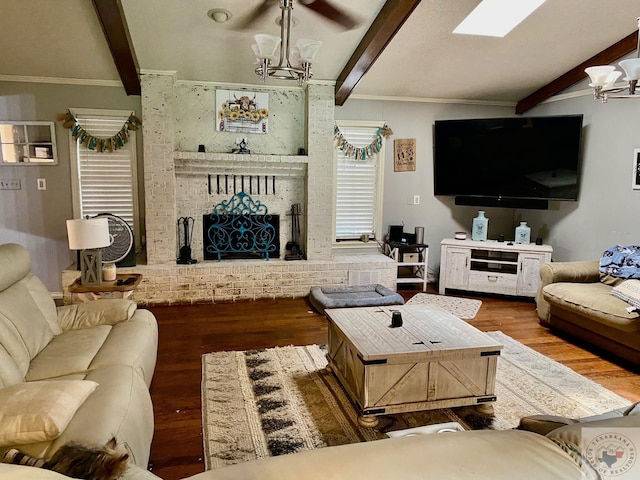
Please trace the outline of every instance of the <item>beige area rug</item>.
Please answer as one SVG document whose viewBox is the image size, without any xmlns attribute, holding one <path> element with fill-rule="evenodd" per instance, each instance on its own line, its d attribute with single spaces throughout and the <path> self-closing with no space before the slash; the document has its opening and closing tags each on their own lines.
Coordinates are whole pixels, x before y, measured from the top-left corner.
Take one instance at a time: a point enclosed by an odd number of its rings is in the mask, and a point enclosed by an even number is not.
<svg viewBox="0 0 640 480">
<path fill-rule="evenodd" d="M 469 320 L 474 319 L 482 304 L 480 300 L 433 294 L 419 293 L 408 300 L 405 304 L 426 304 L 438 307 L 451 313 L 459 318 Z"/>
<path fill-rule="evenodd" d="M 293 346 L 241 352 L 218 352 L 203 355 L 202 403 L 203 407 L 203 435 L 206 469 L 213 469 L 258 458 L 335 445 L 375 440 L 386 437 L 383 432 L 437 423 L 456 421 L 471 430 L 477 417 L 474 407 L 466 407 L 384 416 L 376 429 L 359 427 L 353 406 L 333 375 L 327 372 L 324 347 L 316 345 L 300 347 Z M 488 428 L 507 429 L 515 427 L 522 415 L 547 414 L 575 417 L 590 416 L 632 403 L 564 366 L 532 350 L 500 332 L 490 332 L 490 336 L 505 345 L 497 367 L 495 418 Z"/>
</svg>

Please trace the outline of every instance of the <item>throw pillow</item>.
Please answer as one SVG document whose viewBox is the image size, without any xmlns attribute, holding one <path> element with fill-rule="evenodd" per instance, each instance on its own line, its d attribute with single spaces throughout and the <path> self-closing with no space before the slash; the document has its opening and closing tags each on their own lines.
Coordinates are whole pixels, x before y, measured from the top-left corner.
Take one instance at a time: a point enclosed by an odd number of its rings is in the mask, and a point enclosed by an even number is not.
<svg viewBox="0 0 640 480">
<path fill-rule="evenodd" d="M 611 293 L 614 296 L 626 302 L 637 309 L 640 309 L 640 280 L 635 280 L 626 280 L 618 285 L 612 288 Z"/>
<path fill-rule="evenodd" d="M 92 392 L 97 388 L 98 383 L 87 380 L 50 380 L 29 382 L 13 385 L 0 389 L 0 447 L 5 446 L 25 444 L 52 440 L 58 437 L 68 425 L 78 409 Z"/>
<path fill-rule="evenodd" d="M 86 328 L 102 325 L 114 325 L 131 319 L 137 308 L 137 304 L 131 300 L 125 299 L 101 299 L 93 301 L 58 307 L 58 322 L 62 330 L 65 331 Z"/>
<path fill-rule="evenodd" d="M 601 257 L 599 264 L 599 269 L 602 274 L 610 275 L 614 277 L 627 278 L 640 278 L 640 246 L 625 246 L 617 245 L 606 250 Z"/>
</svg>

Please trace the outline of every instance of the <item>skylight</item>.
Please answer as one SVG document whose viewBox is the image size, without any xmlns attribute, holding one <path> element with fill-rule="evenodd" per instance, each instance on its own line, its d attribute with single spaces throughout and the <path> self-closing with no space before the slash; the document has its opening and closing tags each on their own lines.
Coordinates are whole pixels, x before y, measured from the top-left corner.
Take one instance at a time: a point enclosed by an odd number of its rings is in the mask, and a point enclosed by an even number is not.
<svg viewBox="0 0 640 480">
<path fill-rule="evenodd" d="M 478 5 L 456 28 L 452 33 L 459 34 L 476 35 L 498 37 L 504 37 L 516 26 L 540 6 L 546 0 L 482 0 Z"/>
</svg>

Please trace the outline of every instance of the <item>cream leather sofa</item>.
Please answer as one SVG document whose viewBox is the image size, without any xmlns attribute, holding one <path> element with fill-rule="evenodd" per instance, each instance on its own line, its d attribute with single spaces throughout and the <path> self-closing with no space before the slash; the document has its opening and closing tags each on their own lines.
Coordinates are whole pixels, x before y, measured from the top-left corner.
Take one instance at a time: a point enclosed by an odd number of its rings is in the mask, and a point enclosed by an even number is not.
<svg viewBox="0 0 640 480">
<path fill-rule="evenodd" d="M 135 303 L 127 300 L 101 300 L 57 308 L 43 283 L 30 272 L 31 266 L 28 250 L 17 244 L 0 244 L 0 455 L 10 448 L 17 448 L 33 456 L 48 458 L 61 445 L 69 441 L 95 445 L 104 444 L 112 437 L 129 452 L 134 463 L 146 469 L 153 432 L 154 420 L 149 388 L 156 363 L 158 334 L 156 320 L 149 311 L 137 309 Z"/>
<path fill-rule="evenodd" d="M 324 448 L 248 462 L 198 474 L 184 480 L 383 480 L 396 479 L 507 480 L 522 478 L 541 480 L 596 480 L 598 475 L 586 460 L 582 436 L 591 428 L 598 434 L 637 432 L 640 427 L 640 406 L 637 404 L 595 416 L 576 420 L 557 417 L 539 416 L 527 417 L 521 421 L 522 428 L 530 428 L 536 432 L 519 430 L 497 431 L 486 430 L 412 436 Z M 0 464 L 0 479 L 63 480 L 68 477 L 34 468 Z M 159 480 L 157 476 L 136 466 L 131 466 L 121 480 Z"/>
</svg>

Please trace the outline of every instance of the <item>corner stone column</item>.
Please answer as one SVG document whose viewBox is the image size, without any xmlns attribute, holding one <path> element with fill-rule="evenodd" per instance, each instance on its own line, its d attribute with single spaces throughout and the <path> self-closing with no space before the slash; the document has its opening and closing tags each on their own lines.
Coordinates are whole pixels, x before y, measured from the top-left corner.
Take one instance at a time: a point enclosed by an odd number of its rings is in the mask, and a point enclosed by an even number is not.
<svg viewBox="0 0 640 480">
<path fill-rule="evenodd" d="M 175 83 L 176 79 L 174 74 L 154 74 L 141 74 L 142 106 L 142 126 L 144 138 L 144 179 L 145 187 L 147 264 L 155 264 L 176 261 L 176 185 L 174 160 L 175 93 Z"/>
<path fill-rule="evenodd" d="M 306 248 L 306 255 L 309 260 L 326 260 L 332 257 L 332 221 L 335 201 L 334 196 L 333 134 L 335 110 L 334 95 L 334 86 L 321 84 L 307 84 L 307 146 L 308 160 L 306 186 L 307 205 L 306 220 L 307 229 Z"/>
</svg>

